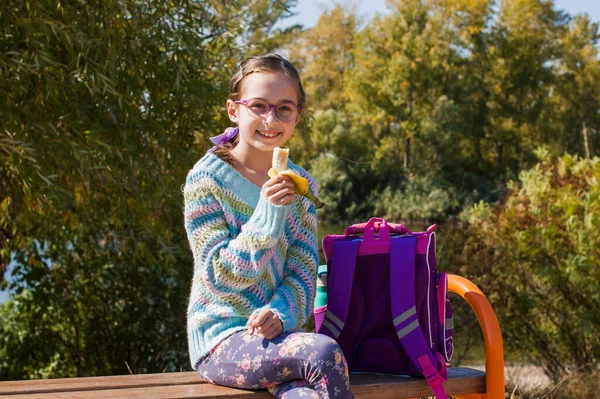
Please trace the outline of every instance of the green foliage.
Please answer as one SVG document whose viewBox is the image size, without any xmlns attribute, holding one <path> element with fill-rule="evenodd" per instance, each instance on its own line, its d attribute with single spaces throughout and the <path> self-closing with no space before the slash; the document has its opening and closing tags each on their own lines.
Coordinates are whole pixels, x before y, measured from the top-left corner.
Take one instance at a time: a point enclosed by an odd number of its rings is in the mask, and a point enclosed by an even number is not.
<svg viewBox="0 0 600 399">
<path fill-rule="evenodd" d="M 440 258 L 442 268 L 473 278 L 489 295 L 502 320 L 508 347 L 543 363 L 550 376 L 557 379 L 571 367 L 596 365 L 600 356 L 597 341 L 600 311 L 598 293 L 598 159 L 600 144 L 600 62 L 598 58 L 598 25 L 584 16 L 571 17 L 558 11 L 551 0 L 475 1 L 467 0 L 389 1 L 390 13 L 363 25 L 353 10 L 338 6 L 325 12 L 314 29 L 276 29 L 277 22 L 289 15 L 297 3 L 292 0 L 201 1 L 197 0 L 97 0 L 88 2 L 7 0 L 0 4 L 0 190 L 0 270 L 13 263 L 11 282 L 0 282 L 15 294 L 0 309 L 0 378 L 9 379 L 108 374 L 188 369 L 184 314 L 193 264 L 182 224 L 180 188 L 187 172 L 210 145 L 206 139 L 229 125 L 224 108 L 228 80 L 238 62 L 247 56 L 278 49 L 289 53 L 303 76 L 309 104 L 290 144 L 294 161 L 313 172 L 327 206 L 319 215 L 321 222 L 350 224 L 377 215 L 399 222 L 441 221 Z M 556 162 L 552 158 L 567 151 L 572 154 Z M 457 324 L 472 328 L 467 316 Z M 465 209 L 463 222 L 453 219 Z"/>
<path fill-rule="evenodd" d="M 224 110 L 227 82 L 240 58 L 240 45 L 261 53 L 286 40 L 286 33 L 272 29 L 293 1 L 168 1 L 108 0 L 83 2 L 7 0 L 0 5 L 0 100 L 3 105 L 0 120 L 0 266 L 14 265 L 10 287 L 14 295 L 0 311 L 0 378 L 9 379 L 119 374 L 170 371 L 188 368 L 185 312 L 193 264 L 183 228 L 181 186 L 188 171 L 209 146 L 206 138 L 228 126 Z"/>
<path fill-rule="evenodd" d="M 598 59 L 598 26 L 582 15 L 572 18 L 557 10 L 552 2 L 536 0 L 494 2 L 461 0 L 455 1 L 432 0 L 428 1 L 389 1 L 389 14 L 375 17 L 360 30 L 354 9 L 337 6 L 323 13 L 315 27 L 307 31 L 290 48 L 301 68 L 307 92 L 317 98 L 309 98 L 310 113 L 320 120 L 302 127 L 302 154 L 307 153 L 311 170 L 320 165 L 319 154 L 330 153 L 343 159 L 337 167 L 351 177 L 354 161 L 371 163 L 369 179 L 353 185 L 362 189 L 347 202 L 330 204 L 336 211 L 322 216 L 333 222 L 368 218 L 374 211 L 396 217 L 440 218 L 440 211 L 444 219 L 481 200 L 497 201 L 504 185 L 535 162 L 535 148 L 544 144 L 555 156 L 566 151 L 588 157 L 597 155 L 600 142 L 597 106 L 600 99 L 600 63 Z M 409 205 L 364 205 L 365 201 L 375 201 L 382 192 L 395 198 L 415 198 L 414 182 L 426 182 L 432 191 L 441 190 L 447 194 L 436 195 L 434 210 L 416 212 L 404 210 Z M 316 139 L 329 136 L 343 130 L 354 145 L 348 154 L 346 143 L 322 139 L 319 146 Z M 317 115 L 330 110 L 345 116 L 327 120 L 327 130 Z M 329 194 L 335 201 L 347 201 L 347 196 L 340 192 Z"/>
<path fill-rule="evenodd" d="M 344 109 L 344 101 L 348 100 L 345 80 L 347 73 L 352 67 L 354 62 L 352 51 L 358 23 L 358 19 L 353 10 L 345 10 L 341 5 L 337 4 L 330 10 L 324 11 L 315 27 L 304 32 L 290 45 L 290 55 L 295 61 L 295 65 L 302 70 L 302 76 L 309 104 L 316 109 Z"/>
<path fill-rule="evenodd" d="M 516 350 L 541 363 L 550 377 L 557 381 L 574 368 L 590 371 L 595 369 L 600 361 L 600 292 L 597 288 L 600 283 L 598 264 L 600 243 L 600 158 L 585 160 L 568 154 L 556 161 L 544 150 L 539 150 L 540 161 L 530 169 L 523 171 L 518 181 L 509 185 L 507 195 L 498 205 L 492 206 L 482 203 L 474 207 L 465 214 L 471 225 L 469 236 L 468 262 L 465 266 L 466 273 L 477 277 L 483 290 L 487 293 L 498 312 L 509 349 Z"/>
<path fill-rule="evenodd" d="M 433 221 L 443 219 L 449 214 L 453 213 L 454 209 L 458 207 L 458 202 L 455 197 L 453 188 L 445 189 L 441 187 L 437 187 L 434 181 L 424 176 L 409 176 L 402 188 L 394 190 L 390 187 L 385 188 L 383 192 L 373 194 L 374 212 L 389 220 L 401 220 L 405 221 L 418 220 L 426 220 Z"/>
<path fill-rule="evenodd" d="M 334 222 L 354 220 L 366 214 L 371 214 L 373 205 L 370 201 L 357 199 L 366 199 L 377 185 L 387 184 L 386 179 L 390 176 L 380 174 L 373 170 L 374 165 L 370 162 L 361 159 L 370 159 L 372 155 L 366 144 L 372 141 L 372 135 L 368 126 L 362 125 L 342 111 L 330 110 L 316 112 L 309 126 L 311 130 L 309 138 L 311 144 L 321 151 L 319 155 L 310 162 L 311 173 L 319 183 L 321 197 L 326 204 L 326 211 L 321 216 L 321 220 Z"/>
</svg>

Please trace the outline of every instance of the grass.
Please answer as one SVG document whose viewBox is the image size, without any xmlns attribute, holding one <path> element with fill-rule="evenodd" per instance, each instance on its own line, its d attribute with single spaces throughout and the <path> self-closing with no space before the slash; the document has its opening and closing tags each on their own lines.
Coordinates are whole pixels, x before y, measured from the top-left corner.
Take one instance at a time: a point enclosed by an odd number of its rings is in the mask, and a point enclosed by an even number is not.
<svg viewBox="0 0 600 399">
<path fill-rule="evenodd" d="M 524 389 L 516 385 L 507 384 L 505 398 L 508 399 L 600 399 L 600 370 L 588 374 L 574 373 L 566 377 L 561 382 L 544 387 L 539 387 Z M 433 397 L 425 397 L 419 399 L 436 399 Z"/>
<path fill-rule="evenodd" d="M 578 399 L 582 398 L 591 399 L 600 399 L 600 369 L 589 373 L 580 373 L 576 372 L 569 375 L 557 383 L 544 387 L 537 387 L 526 389 L 520 388 L 519 385 L 507 385 L 507 398 L 512 399 Z"/>
</svg>

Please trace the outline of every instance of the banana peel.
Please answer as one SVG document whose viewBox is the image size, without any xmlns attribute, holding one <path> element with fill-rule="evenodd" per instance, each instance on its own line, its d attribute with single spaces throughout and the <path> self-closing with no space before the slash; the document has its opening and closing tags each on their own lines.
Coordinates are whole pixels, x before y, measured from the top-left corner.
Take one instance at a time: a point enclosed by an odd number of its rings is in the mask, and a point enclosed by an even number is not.
<svg viewBox="0 0 600 399">
<path fill-rule="evenodd" d="M 276 168 L 282 169 L 287 166 L 287 161 L 289 150 L 277 147 L 274 152 L 273 157 L 273 167 L 268 172 L 269 177 L 273 178 L 278 175 L 283 175 L 289 177 L 292 181 L 294 185 L 294 190 L 295 194 L 301 195 L 307 198 L 313 202 L 317 209 L 322 208 L 325 204 L 314 195 L 310 190 L 308 180 L 298 174 L 295 170 L 291 169 L 277 170 Z"/>
<path fill-rule="evenodd" d="M 317 209 L 322 208 L 325 204 L 320 200 L 311 192 L 309 187 L 308 180 L 303 177 L 298 175 L 296 171 L 289 169 L 279 172 L 272 168 L 268 172 L 269 177 L 274 177 L 278 175 L 282 175 L 287 176 L 291 179 L 294 185 L 294 190 L 295 194 L 301 195 L 307 198 L 312 201 L 315 205 Z"/>
</svg>

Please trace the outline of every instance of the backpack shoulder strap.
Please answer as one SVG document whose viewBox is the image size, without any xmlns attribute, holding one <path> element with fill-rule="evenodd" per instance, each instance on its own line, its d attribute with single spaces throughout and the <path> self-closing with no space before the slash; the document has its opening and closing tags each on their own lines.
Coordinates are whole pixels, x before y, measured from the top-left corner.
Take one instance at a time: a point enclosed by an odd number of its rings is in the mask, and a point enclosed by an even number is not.
<svg viewBox="0 0 600 399">
<path fill-rule="evenodd" d="M 349 310 L 357 254 L 361 239 L 359 238 L 342 239 L 333 241 L 332 259 L 330 270 L 328 270 L 328 278 L 327 311 L 319 332 L 323 332 L 335 339 L 339 337 L 345 325 Z"/>
<path fill-rule="evenodd" d="M 419 323 L 415 300 L 415 256 L 418 237 L 407 235 L 399 237 L 393 237 L 390 241 L 390 297 L 393 322 L 398 336 L 405 351 L 417 368 L 421 371 L 438 399 L 448 399 L 442 384 L 447 378 L 446 365 L 441 356 L 435 356 L 428 345 Z"/>
</svg>

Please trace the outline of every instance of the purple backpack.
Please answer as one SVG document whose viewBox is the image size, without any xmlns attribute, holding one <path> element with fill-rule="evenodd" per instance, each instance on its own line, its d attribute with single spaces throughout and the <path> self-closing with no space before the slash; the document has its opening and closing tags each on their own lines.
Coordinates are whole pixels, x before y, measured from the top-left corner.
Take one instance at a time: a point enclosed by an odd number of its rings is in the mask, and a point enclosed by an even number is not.
<svg viewBox="0 0 600 399">
<path fill-rule="evenodd" d="M 343 235 L 328 235 L 323 238 L 323 247 L 327 263 L 327 305 L 314 309 L 316 331 L 334 338 L 342 349 L 351 372 L 376 372 L 425 377 L 437 398 L 447 398 L 442 384 L 447 378 L 446 361 L 450 361 L 453 351 L 453 321 L 447 289 L 447 273 L 437 271 L 435 252 L 435 224 L 423 232 L 411 232 L 402 225 L 390 224 L 379 218 L 372 218 L 366 223 L 351 226 L 346 229 Z"/>
</svg>

